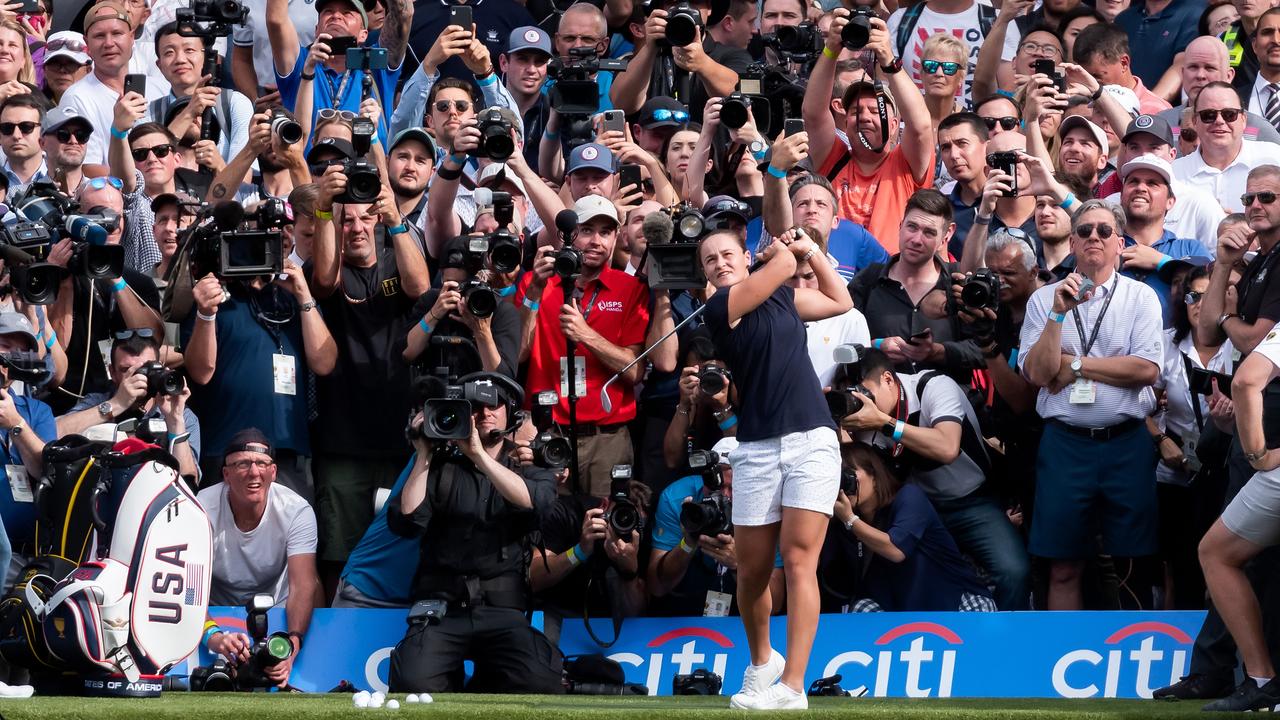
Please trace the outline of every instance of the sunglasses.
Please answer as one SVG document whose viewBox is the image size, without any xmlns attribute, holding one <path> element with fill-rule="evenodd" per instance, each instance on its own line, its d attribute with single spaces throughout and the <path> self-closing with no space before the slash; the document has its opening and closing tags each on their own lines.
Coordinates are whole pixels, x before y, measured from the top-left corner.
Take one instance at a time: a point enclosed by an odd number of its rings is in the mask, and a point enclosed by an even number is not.
<svg viewBox="0 0 1280 720">
<path fill-rule="evenodd" d="M 344 110 L 339 110 L 331 108 L 320 109 L 317 115 L 319 120 L 329 122 L 336 120 L 342 120 L 348 122 L 352 122 L 356 117 L 355 112 Z"/>
<path fill-rule="evenodd" d="M 174 145 L 166 143 L 150 147 L 131 149 L 131 155 L 136 163 L 144 162 L 151 153 L 158 159 L 162 159 L 166 157 L 174 150 Z"/>
<path fill-rule="evenodd" d="M 40 124 L 36 122 L 25 121 L 16 123 L 10 122 L 4 122 L 0 123 L 0 136 L 9 136 L 14 134 L 16 129 L 22 132 L 20 134 L 27 135 L 33 133 Z"/>
<path fill-rule="evenodd" d="M 123 182 L 118 178 L 110 176 L 101 176 L 86 180 L 85 184 L 92 189 L 97 190 L 101 190 L 109 185 L 117 190 L 122 190 L 123 186 Z"/>
<path fill-rule="evenodd" d="M 465 112 L 471 109 L 472 105 L 471 101 L 467 100 L 455 100 L 451 102 L 448 100 L 437 100 L 434 105 L 434 109 L 438 112 L 444 113 L 449 111 L 451 103 L 458 112 Z"/>
<path fill-rule="evenodd" d="M 85 144 L 91 135 L 92 130 L 88 128 L 79 128 L 75 129 L 59 128 L 54 134 L 59 143 L 69 143 L 73 137 L 79 144 Z"/>
<path fill-rule="evenodd" d="M 689 114 L 685 111 L 681 110 L 672 110 L 664 108 L 660 108 L 655 110 L 652 114 L 652 119 L 659 122 L 671 120 L 682 123 L 687 122 L 689 118 Z"/>
<path fill-rule="evenodd" d="M 139 328 L 137 329 L 128 329 L 114 333 L 115 339 L 123 341 L 136 337 L 147 339 L 152 338 L 156 335 L 153 330 L 149 328 Z"/>
<path fill-rule="evenodd" d="M 1243 194 L 1240 199 L 1243 206 L 1248 207 L 1252 205 L 1255 199 L 1265 205 L 1272 205 L 1276 200 L 1278 195 L 1274 192 L 1264 191 Z"/>
<path fill-rule="evenodd" d="M 1010 131 L 1019 126 L 1020 122 L 1019 118 L 1011 116 L 999 117 L 1001 118 L 985 117 L 982 118 L 989 130 L 994 130 L 998 123 L 1004 131 Z"/>
<path fill-rule="evenodd" d="M 956 62 L 947 62 L 932 60 L 926 60 L 922 62 L 922 67 L 925 73 L 931 75 L 936 74 L 940 67 L 944 75 L 949 76 L 954 76 L 960 68 L 960 64 Z"/>
<path fill-rule="evenodd" d="M 1197 304 L 1201 300 L 1205 293 L 1194 291 L 1188 291 L 1184 296 L 1184 303 L 1189 306 Z"/>
<path fill-rule="evenodd" d="M 1076 231 L 1077 236 L 1082 239 L 1087 239 L 1094 234 L 1096 228 L 1098 238 L 1105 241 L 1112 237 L 1115 231 L 1113 227 L 1104 223 L 1095 224 L 1087 223 L 1079 226 Z"/>
<path fill-rule="evenodd" d="M 75 52 L 86 52 L 87 47 L 84 41 L 76 38 L 59 38 L 49 42 L 45 45 L 46 53 L 52 53 L 63 49 Z"/>
<path fill-rule="evenodd" d="M 1033 256 L 1036 254 L 1036 248 L 1030 236 L 1024 231 L 1019 228 L 1004 227 L 1001 231 L 1009 236 L 1021 241 L 1031 249 Z"/>
<path fill-rule="evenodd" d="M 1225 123 L 1233 123 L 1242 115 L 1242 110 L 1238 108 L 1226 108 L 1220 110 L 1210 109 L 1200 110 L 1197 114 L 1201 122 L 1207 125 L 1213 125 L 1220 114 Z"/>
</svg>

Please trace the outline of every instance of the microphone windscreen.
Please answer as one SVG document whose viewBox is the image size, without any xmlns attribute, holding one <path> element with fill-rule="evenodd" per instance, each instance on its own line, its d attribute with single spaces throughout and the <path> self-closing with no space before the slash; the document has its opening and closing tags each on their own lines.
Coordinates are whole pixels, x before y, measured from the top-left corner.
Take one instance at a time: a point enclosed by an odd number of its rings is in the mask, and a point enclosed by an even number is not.
<svg viewBox="0 0 1280 720">
<path fill-rule="evenodd" d="M 558 230 L 564 234 L 571 234 L 576 232 L 579 223 L 577 214 L 572 209 L 566 209 L 561 211 L 556 215 L 555 224 Z"/>
<path fill-rule="evenodd" d="M 11 267 L 29 264 L 35 260 L 30 254 L 11 245 L 4 244 L 0 244 L 0 259 L 4 260 L 7 266 Z"/>
<path fill-rule="evenodd" d="M 479 208 L 487 208 L 493 206 L 493 192 L 489 188 L 483 187 L 478 187 L 473 191 L 472 195 L 476 205 Z"/>
<path fill-rule="evenodd" d="M 642 226 L 642 234 L 645 239 L 647 246 L 669 243 L 673 237 L 674 225 L 670 217 L 666 213 L 656 212 L 648 215 L 644 220 Z"/>
<path fill-rule="evenodd" d="M 244 219 L 245 211 L 242 205 L 233 201 L 222 201 L 213 208 L 212 216 L 219 230 L 227 232 L 237 229 Z"/>
</svg>

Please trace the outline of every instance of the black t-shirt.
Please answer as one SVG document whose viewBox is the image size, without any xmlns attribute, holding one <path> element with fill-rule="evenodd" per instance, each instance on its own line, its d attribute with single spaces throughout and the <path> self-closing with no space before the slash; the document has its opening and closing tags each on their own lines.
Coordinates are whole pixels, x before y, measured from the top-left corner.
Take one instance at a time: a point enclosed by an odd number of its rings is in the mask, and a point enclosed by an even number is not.
<svg viewBox="0 0 1280 720">
<path fill-rule="evenodd" d="M 68 363 L 67 375 L 60 388 L 53 391 L 47 401 L 56 416 L 65 413 L 85 394 L 111 391 L 110 382 L 106 370 L 106 361 L 100 351 L 99 342 L 113 339 L 113 332 L 129 329 L 108 280 L 91 281 L 87 278 L 77 276 L 72 279 L 74 296 L 73 307 L 74 319 L 72 333 L 66 348 Z M 154 281 L 148 276 L 126 267 L 123 272 L 123 278 L 128 285 L 146 305 L 158 311 L 160 300 Z"/>
<path fill-rule="evenodd" d="M 1280 321 L 1280 283 L 1274 282 L 1274 274 L 1280 270 L 1280 245 L 1276 245 L 1267 253 L 1260 253 L 1249 263 L 1236 287 L 1238 294 L 1237 308 L 1242 320 L 1251 323 L 1261 320 L 1272 322 Z M 1264 394 L 1263 425 L 1268 448 L 1280 446 L 1280 379 L 1268 384 Z M 1241 353 L 1241 362 L 1248 353 Z"/>
<path fill-rule="evenodd" d="M 523 4 L 512 0 L 470 0 L 464 3 L 457 3 L 452 0 L 419 0 L 415 4 L 409 38 L 409 44 L 414 57 L 425 58 L 430 48 L 449 23 L 450 8 L 454 6 L 465 6 L 471 8 L 478 39 L 485 45 L 495 65 L 500 54 L 505 52 L 511 31 L 518 27 L 536 25 L 533 18 Z M 450 58 L 439 67 L 441 77 L 456 77 L 473 82 L 473 76 L 458 55 Z M 408 78 L 415 68 L 410 67 L 408 72 L 403 72 L 401 77 Z"/>
<path fill-rule="evenodd" d="M 343 264 L 338 290 L 318 303 L 326 323 L 339 348 L 336 368 L 327 376 L 317 378 L 317 407 L 319 415 L 312 430 L 315 451 L 374 458 L 393 458 L 408 455 L 409 449 L 403 433 L 410 406 L 408 365 L 402 360 L 408 329 L 415 320 L 410 313 L 417 298 L 407 296 L 401 283 L 393 249 L 381 248 L 376 265 L 364 269 Z"/>
<path fill-rule="evenodd" d="M 711 59 L 741 75 L 752 63 L 752 59 L 746 50 L 718 43 L 708 35 L 704 39 L 703 46 L 706 53 Z M 693 120 L 701 122 L 704 109 L 711 97 L 701 79 L 695 76 L 692 81 L 688 106 Z"/>
<path fill-rule="evenodd" d="M 497 372 L 515 379 L 518 360 L 520 336 L 520 315 L 512 303 L 500 299 L 491 320 L 491 331 L 501 359 Z M 483 370 L 470 348 L 451 345 L 434 347 L 430 346 L 415 360 L 428 372 L 438 367 L 447 367 L 459 377 Z M 473 337 L 471 329 L 461 321 L 448 316 L 438 321 L 432 329 L 432 337 Z M 410 318 L 422 318 L 429 312 L 440 294 L 440 289 L 434 287 L 421 297 L 414 306 Z"/>
<path fill-rule="evenodd" d="M 576 567 L 557 584 L 537 594 L 541 607 L 557 609 L 562 616 L 574 617 L 580 616 L 585 605 L 592 618 L 610 617 L 612 612 L 609 600 L 611 589 L 610 582 L 622 580 L 610 563 L 603 547 L 599 544 L 594 548 L 587 548 L 591 553 L 587 561 Z M 544 546 L 549 556 L 562 553 L 580 543 L 582 526 L 586 512 L 601 505 L 602 499 L 590 496 L 571 495 L 558 497 L 545 517 L 541 529 Z M 648 566 L 650 550 L 649 535 L 646 527 L 639 530 L 640 544 L 637 555 L 637 570 L 642 573 Z M 541 562 L 535 556 L 533 563 Z"/>
</svg>

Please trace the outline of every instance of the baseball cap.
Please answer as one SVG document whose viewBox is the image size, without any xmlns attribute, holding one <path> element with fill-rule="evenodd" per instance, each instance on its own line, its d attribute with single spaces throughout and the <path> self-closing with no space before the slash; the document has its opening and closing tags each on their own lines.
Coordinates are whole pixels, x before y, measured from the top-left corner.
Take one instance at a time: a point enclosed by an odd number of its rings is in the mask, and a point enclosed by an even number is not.
<svg viewBox="0 0 1280 720">
<path fill-rule="evenodd" d="M 242 452 L 257 452 L 266 454 L 274 459 L 274 450 L 270 441 L 261 430 L 251 427 L 237 432 L 230 439 L 224 449 L 223 456 L 225 465 L 226 458 L 235 453 Z"/>
<path fill-rule="evenodd" d="M 1140 114 L 1128 125 L 1122 138 L 1122 142 L 1128 142 L 1132 136 L 1141 133 L 1146 133 L 1152 135 L 1165 144 L 1172 146 L 1174 142 L 1173 132 L 1168 122 L 1161 117 L 1147 114 Z"/>
<path fill-rule="evenodd" d="M 344 159 L 350 159 L 354 158 L 356 154 L 354 148 L 350 142 L 342 138 L 328 137 L 315 144 L 308 153 L 306 158 L 308 163 L 313 163 L 318 162 L 322 154 L 336 152 Z"/>
<path fill-rule="evenodd" d="M 730 0 L 710 0 L 710 6 L 711 8 L 705 24 L 709 28 L 719 24 L 727 15 L 731 4 Z"/>
<path fill-rule="evenodd" d="M 1131 117 L 1138 116 L 1141 112 L 1139 98 L 1133 90 L 1119 85 L 1103 85 L 1102 90 L 1115 98 L 1122 106 Z"/>
<path fill-rule="evenodd" d="M 45 63 L 55 58 L 62 57 L 67 57 L 81 65 L 89 64 L 91 60 L 87 54 L 85 41 L 82 33 L 71 31 L 59 31 L 50 35 L 45 45 L 46 51 L 44 58 Z"/>
<path fill-rule="evenodd" d="M 334 2 L 342 2 L 350 6 L 360 14 L 364 28 L 368 28 L 369 24 L 368 17 L 364 4 L 359 0 L 318 0 L 315 4 L 315 9 L 318 14 L 323 7 Z"/>
<path fill-rule="evenodd" d="M 35 333 L 30 322 L 26 316 L 16 312 L 9 311 L 0 313 L 0 335 L 21 335 L 28 339 L 34 348 L 37 341 Z"/>
<path fill-rule="evenodd" d="M 1166 282 L 1171 282 L 1176 271 L 1180 269 L 1188 268 L 1203 267 L 1212 262 L 1212 258 L 1205 256 L 1182 256 L 1184 257 L 1174 258 L 1165 262 L 1157 268 L 1156 273 L 1160 278 Z"/>
<path fill-rule="evenodd" d="M 572 209 L 576 213 L 579 224 L 584 223 L 593 218 L 601 216 L 607 217 L 616 223 L 620 224 L 615 207 L 611 201 L 599 195 L 586 195 L 576 201 Z"/>
<path fill-rule="evenodd" d="M 1059 127 L 1058 134 L 1059 138 L 1065 138 L 1069 131 L 1078 128 L 1086 128 L 1099 146 L 1102 155 L 1107 155 L 1109 151 L 1109 145 L 1104 131 L 1090 120 L 1082 115 L 1071 115 L 1063 119 Z"/>
<path fill-rule="evenodd" d="M 467 236 L 457 236 L 446 241 L 440 254 L 440 269 L 466 269 L 467 241 Z"/>
<path fill-rule="evenodd" d="M 1121 167 L 1120 174 L 1122 181 L 1133 171 L 1139 169 L 1147 169 L 1161 176 L 1167 185 L 1172 185 L 1172 167 L 1165 159 L 1149 154 L 1145 154 L 1130 160 Z"/>
<path fill-rule="evenodd" d="M 112 0 L 102 0 L 96 4 L 87 12 L 83 24 L 86 35 L 95 23 L 108 20 L 120 20 L 132 29 L 133 25 L 127 9 L 123 4 Z"/>
<path fill-rule="evenodd" d="M 721 464 L 727 464 L 729 460 L 730 454 L 735 452 L 739 445 L 739 441 L 733 436 L 722 437 L 711 449 L 719 455 Z"/>
<path fill-rule="evenodd" d="M 502 182 L 509 182 L 517 188 L 521 195 L 527 198 L 528 194 L 523 183 L 513 170 L 508 167 L 506 163 L 491 163 L 483 168 L 476 180 L 476 185 L 489 187 L 495 189 L 500 189 Z"/>
<path fill-rule="evenodd" d="M 616 172 L 613 154 L 607 147 L 597 143 L 586 143 L 575 148 L 570 155 L 565 174 L 570 174 L 584 168 L 595 168 L 611 174 Z"/>
<path fill-rule="evenodd" d="M 54 108 L 47 113 L 42 125 L 42 135 L 47 135 L 55 132 L 65 124 L 77 120 L 81 122 L 92 131 L 93 126 L 89 119 L 72 106 L 65 105 Z"/>
<path fill-rule="evenodd" d="M 874 94 L 876 88 L 873 82 L 862 80 L 849 85 L 846 89 L 842 97 L 842 107 L 849 108 L 856 97 L 860 94 L 864 93 Z M 881 89 L 885 96 L 887 104 L 893 106 L 896 113 L 896 102 L 890 89 L 887 85 L 882 85 Z"/>
<path fill-rule="evenodd" d="M 176 193 L 162 193 L 152 200 L 151 207 L 153 213 L 157 213 L 163 207 L 170 205 L 177 204 L 181 212 L 190 213 L 189 207 L 201 205 L 197 199 L 186 193 L 182 192 Z"/>
<path fill-rule="evenodd" d="M 535 26 L 521 26 L 512 30 L 509 36 L 507 55 L 523 50 L 537 50 L 544 53 L 549 57 L 553 55 L 550 36 L 540 28 Z"/>
<path fill-rule="evenodd" d="M 709 226 L 714 226 L 714 222 L 729 217 L 737 217 L 745 224 L 751 219 L 751 207 L 740 200 L 727 195 L 718 195 L 709 199 L 701 210 Z"/>
<path fill-rule="evenodd" d="M 673 98 L 666 96 L 658 96 L 648 99 L 641 108 L 638 115 L 638 123 L 647 130 L 666 126 L 679 126 L 688 122 L 690 117 L 685 105 Z"/>
<path fill-rule="evenodd" d="M 426 131 L 419 127 L 411 127 L 401 131 L 394 136 L 388 148 L 388 151 L 392 150 L 404 141 L 415 140 L 425 145 L 430 156 L 434 159 L 437 154 L 437 147 L 433 139 Z"/>
</svg>

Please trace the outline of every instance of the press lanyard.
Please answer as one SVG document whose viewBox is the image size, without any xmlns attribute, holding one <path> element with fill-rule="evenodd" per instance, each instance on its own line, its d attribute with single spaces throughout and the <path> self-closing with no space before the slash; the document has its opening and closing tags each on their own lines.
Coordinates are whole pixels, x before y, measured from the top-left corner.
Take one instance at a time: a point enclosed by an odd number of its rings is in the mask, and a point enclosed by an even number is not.
<svg viewBox="0 0 1280 720">
<path fill-rule="evenodd" d="M 587 321 L 591 311 L 594 308 L 600 292 L 600 286 L 597 280 L 597 283 L 590 300 L 587 306 L 580 308 L 581 313 L 585 322 Z"/>
<path fill-rule="evenodd" d="M 1083 321 L 1077 307 L 1071 309 L 1075 320 L 1076 330 L 1082 346 L 1079 356 L 1086 357 L 1097 340 L 1103 319 L 1118 287 L 1118 275 L 1108 291 L 1100 312 L 1096 319 L 1090 336 L 1086 342 L 1083 326 Z"/>
</svg>

